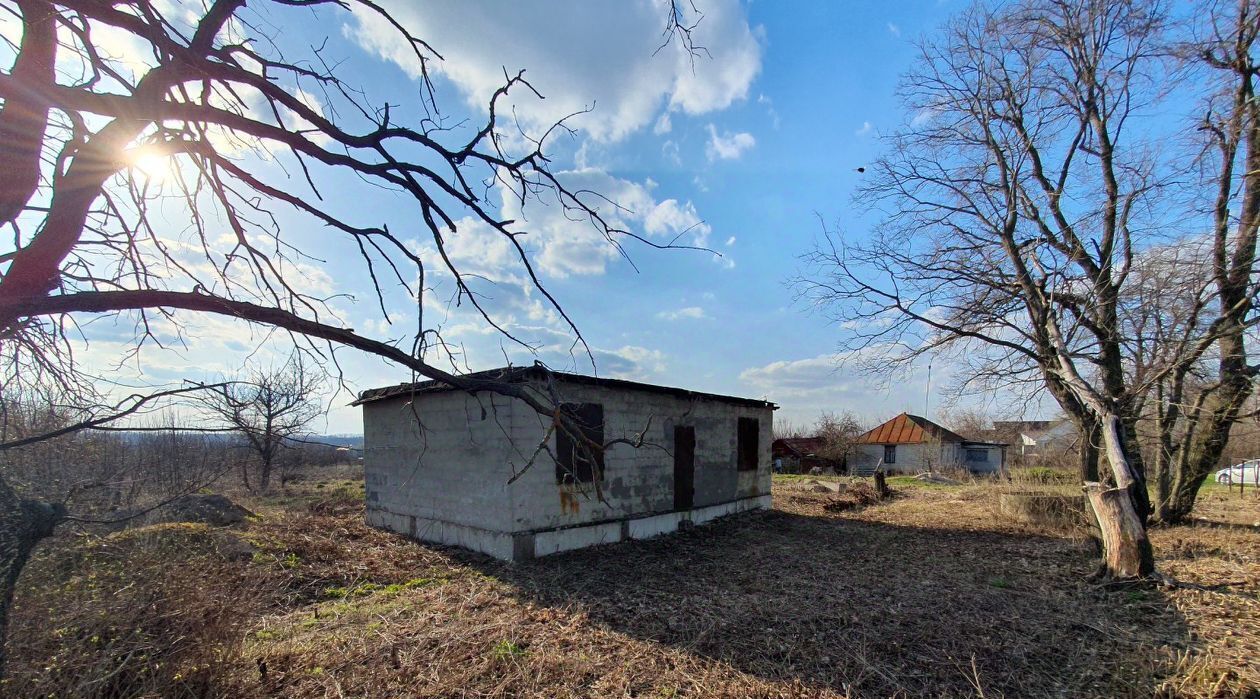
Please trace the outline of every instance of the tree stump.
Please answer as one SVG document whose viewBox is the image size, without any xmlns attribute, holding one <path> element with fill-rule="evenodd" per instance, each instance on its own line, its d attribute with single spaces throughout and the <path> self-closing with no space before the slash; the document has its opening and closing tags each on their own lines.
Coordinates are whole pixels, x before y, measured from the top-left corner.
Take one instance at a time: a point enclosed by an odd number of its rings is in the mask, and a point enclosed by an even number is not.
<svg viewBox="0 0 1260 699">
<path fill-rule="evenodd" d="M 1154 571 L 1153 552 L 1142 521 L 1137 515 L 1127 488 L 1108 488 L 1097 482 L 1085 483 L 1085 492 L 1098 524 L 1103 546 L 1103 571 L 1106 576 L 1115 579 L 1132 579 L 1147 576 Z"/>
<path fill-rule="evenodd" d="M 874 481 L 876 493 L 880 499 L 886 499 L 889 495 L 890 492 L 886 483 L 886 478 L 884 472 L 881 470 L 877 470 L 874 474 Z"/>
</svg>

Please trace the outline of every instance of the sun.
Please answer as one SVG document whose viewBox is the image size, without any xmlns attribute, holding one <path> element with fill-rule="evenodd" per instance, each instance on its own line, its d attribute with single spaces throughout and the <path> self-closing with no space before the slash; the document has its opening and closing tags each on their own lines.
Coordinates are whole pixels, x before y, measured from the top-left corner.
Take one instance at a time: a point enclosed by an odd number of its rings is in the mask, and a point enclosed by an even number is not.
<svg viewBox="0 0 1260 699">
<path fill-rule="evenodd" d="M 141 146 L 128 152 L 129 167 L 142 183 L 155 184 L 161 184 L 173 177 L 176 166 L 173 158 L 157 149 L 150 146 Z"/>
</svg>

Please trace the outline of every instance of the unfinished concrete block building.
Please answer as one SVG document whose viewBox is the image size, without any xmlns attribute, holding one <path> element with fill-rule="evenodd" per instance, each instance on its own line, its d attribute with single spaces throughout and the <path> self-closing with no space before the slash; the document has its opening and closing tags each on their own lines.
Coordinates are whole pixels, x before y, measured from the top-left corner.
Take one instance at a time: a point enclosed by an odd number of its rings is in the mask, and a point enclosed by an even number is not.
<svg viewBox="0 0 1260 699">
<path fill-rule="evenodd" d="M 642 446 L 616 442 L 601 453 L 583 448 L 563 432 L 548 434 L 551 421 L 522 402 L 491 393 L 470 394 L 433 381 L 363 391 L 357 403 L 363 407 L 367 521 L 371 525 L 430 542 L 460 546 L 514 562 L 588 546 L 659 535 L 733 513 L 770 506 L 773 403 L 632 382 L 522 367 L 481 372 L 480 376 L 519 384 L 545 395 L 554 390 L 589 441 L 603 445 L 623 437 L 632 442 L 646 430 Z"/>
</svg>

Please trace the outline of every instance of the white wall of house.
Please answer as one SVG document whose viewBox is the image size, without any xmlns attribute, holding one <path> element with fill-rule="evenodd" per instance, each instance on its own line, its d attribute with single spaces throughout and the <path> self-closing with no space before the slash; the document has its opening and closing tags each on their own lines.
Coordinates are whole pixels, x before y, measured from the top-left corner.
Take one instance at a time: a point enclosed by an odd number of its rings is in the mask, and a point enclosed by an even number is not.
<svg viewBox="0 0 1260 699">
<path fill-rule="evenodd" d="M 895 462 L 882 465 L 885 471 L 895 473 L 916 474 L 939 468 L 966 468 L 975 472 L 997 472 L 1001 465 L 1001 447 L 994 445 L 976 445 L 966 446 L 956 443 L 946 442 L 891 445 L 895 448 Z M 850 470 L 867 470 L 875 467 L 885 456 L 885 445 L 873 444 L 861 444 L 855 446 L 849 457 Z"/>
<path fill-rule="evenodd" d="M 1003 457 L 1003 447 L 996 445 L 986 445 L 964 444 L 958 445 L 960 465 L 975 473 L 995 473 L 1001 470 Z"/>
</svg>

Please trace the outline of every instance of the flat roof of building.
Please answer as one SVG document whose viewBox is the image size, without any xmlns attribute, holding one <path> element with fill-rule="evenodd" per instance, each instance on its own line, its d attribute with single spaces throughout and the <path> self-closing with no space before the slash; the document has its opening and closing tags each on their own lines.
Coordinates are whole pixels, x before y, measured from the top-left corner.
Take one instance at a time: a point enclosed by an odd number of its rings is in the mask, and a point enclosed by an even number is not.
<svg viewBox="0 0 1260 699">
<path fill-rule="evenodd" d="M 619 379 L 592 376 L 558 371 L 536 365 L 519 367 L 505 367 L 460 375 L 458 377 L 478 381 L 499 381 L 507 383 L 522 383 L 534 379 L 543 379 L 549 376 L 571 383 L 629 390 L 649 392 L 686 398 L 703 399 L 762 408 L 777 409 L 777 405 L 769 401 L 717 394 Z M 351 405 L 358 405 L 402 396 L 462 390 L 447 383 L 435 380 L 425 381 L 364 390 Z"/>
</svg>

